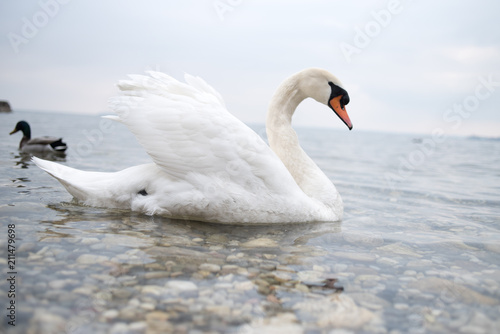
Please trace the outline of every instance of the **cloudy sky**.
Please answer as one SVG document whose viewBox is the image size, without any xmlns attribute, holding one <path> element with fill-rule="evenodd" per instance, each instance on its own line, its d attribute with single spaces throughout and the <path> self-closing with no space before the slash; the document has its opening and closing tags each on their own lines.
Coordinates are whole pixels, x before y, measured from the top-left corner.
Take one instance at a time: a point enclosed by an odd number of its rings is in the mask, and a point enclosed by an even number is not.
<svg viewBox="0 0 500 334">
<path fill-rule="evenodd" d="M 390 0 L 386 1 L 370 0 L 343 1 L 337 0 L 186 0 L 182 1 L 162 0 L 133 1 L 129 0 L 86 1 L 80 0 L 0 1 L 0 99 L 9 99 L 14 109 L 39 110 L 96 114 L 108 112 L 107 99 L 117 93 L 115 83 L 130 73 L 159 70 L 179 78 L 186 72 L 202 77 L 222 94 L 230 111 L 248 124 L 264 122 L 269 100 L 276 86 L 287 76 L 309 66 L 324 68 L 341 78 L 352 100 L 347 108 L 355 129 L 366 130 L 429 133 L 438 128 L 449 134 L 500 136 L 500 2 L 496 0 Z M 293 120 L 295 125 L 345 128 L 340 120 L 327 108 L 312 101 L 304 101 Z"/>
</svg>

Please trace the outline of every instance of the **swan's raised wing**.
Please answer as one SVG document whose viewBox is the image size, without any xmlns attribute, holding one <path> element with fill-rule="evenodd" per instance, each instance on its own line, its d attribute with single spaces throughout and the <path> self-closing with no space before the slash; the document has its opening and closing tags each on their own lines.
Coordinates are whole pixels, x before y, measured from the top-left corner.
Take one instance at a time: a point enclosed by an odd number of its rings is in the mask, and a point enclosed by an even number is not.
<svg viewBox="0 0 500 334">
<path fill-rule="evenodd" d="M 201 78 L 185 75 L 186 83 L 182 83 L 167 75 L 157 72 L 150 72 L 148 76 L 134 75 L 118 84 L 122 94 L 110 100 L 110 104 L 117 116 L 108 116 L 125 124 L 156 163 L 166 173 L 175 178 L 184 179 L 195 174 L 228 177 L 242 184 L 246 182 L 254 183 L 259 179 L 268 185 L 273 184 L 278 188 L 280 182 L 294 181 L 284 165 L 261 138 L 252 130 L 226 110 L 221 96 Z"/>
</svg>

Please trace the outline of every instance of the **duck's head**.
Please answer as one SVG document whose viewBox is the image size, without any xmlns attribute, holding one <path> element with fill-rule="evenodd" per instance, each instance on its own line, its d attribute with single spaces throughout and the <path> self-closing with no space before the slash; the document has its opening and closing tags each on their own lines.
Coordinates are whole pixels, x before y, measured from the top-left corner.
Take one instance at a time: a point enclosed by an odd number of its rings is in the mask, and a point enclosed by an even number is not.
<svg viewBox="0 0 500 334">
<path fill-rule="evenodd" d="M 349 103 L 350 99 L 348 94 L 339 79 L 324 69 L 311 68 L 302 71 L 298 74 L 302 76 L 299 81 L 300 83 L 300 89 L 308 96 L 321 103 L 325 104 L 331 108 L 347 126 L 351 130 L 353 126 L 344 106 Z"/>
<path fill-rule="evenodd" d="M 16 125 L 15 129 L 11 132 L 10 131 L 10 135 L 11 135 L 19 131 L 22 131 L 25 137 L 29 138 L 31 137 L 31 133 L 29 124 L 25 121 L 19 121 Z"/>
</svg>

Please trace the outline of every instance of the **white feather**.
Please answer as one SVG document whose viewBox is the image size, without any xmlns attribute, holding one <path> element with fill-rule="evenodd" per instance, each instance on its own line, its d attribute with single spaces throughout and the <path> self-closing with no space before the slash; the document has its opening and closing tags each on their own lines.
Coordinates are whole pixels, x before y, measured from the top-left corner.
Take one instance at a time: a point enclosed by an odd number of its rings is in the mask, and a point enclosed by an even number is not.
<svg viewBox="0 0 500 334">
<path fill-rule="evenodd" d="M 170 216 L 225 223 L 274 223 L 337 220 L 341 218 L 342 212 L 341 201 L 333 185 L 315 165 L 309 167 L 314 175 L 319 174 L 318 185 L 299 186 L 289 169 L 256 133 L 226 110 L 222 96 L 200 78 L 185 74 L 185 83 L 180 82 L 165 74 L 158 72 L 149 72 L 149 75 L 133 75 L 118 84 L 122 95 L 110 99 L 110 105 L 117 115 L 106 117 L 123 123 L 131 131 L 153 160 L 154 164 L 137 166 L 115 173 L 84 172 L 35 158 L 34 162 L 61 182 L 74 197 L 89 205 L 132 209 L 150 214 L 162 214 Z M 322 203 L 322 195 L 311 196 L 310 191 L 326 192 L 326 190 L 336 192 L 324 198 L 333 199 L 336 203 Z M 320 185 L 326 181 L 329 185 Z"/>
</svg>

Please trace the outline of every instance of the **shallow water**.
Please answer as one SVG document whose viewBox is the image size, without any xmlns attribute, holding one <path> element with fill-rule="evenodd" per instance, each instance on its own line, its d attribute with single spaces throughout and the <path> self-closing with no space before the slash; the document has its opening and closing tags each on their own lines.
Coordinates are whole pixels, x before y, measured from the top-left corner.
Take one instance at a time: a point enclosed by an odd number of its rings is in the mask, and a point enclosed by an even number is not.
<svg viewBox="0 0 500 334">
<path fill-rule="evenodd" d="M 126 211 L 86 207 L 74 204 L 62 186 L 16 151 L 21 134 L 7 136 L 18 120 L 25 119 L 31 124 L 33 136 L 62 135 L 69 147 L 67 155 L 47 157 L 76 168 L 111 171 L 150 161 L 148 157 L 124 127 L 108 123 L 96 117 L 34 112 L 15 112 L 1 115 L 0 130 L 3 140 L 0 146 L 0 209 L 2 236 L 0 240 L 0 304 L 3 311 L 0 332 L 17 333 L 201 333 L 328 333 L 332 332 L 391 333 L 494 333 L 500 330 L 500 141 L 477 138 L 446 138 L 438 140 L 410 135 L 306 129 L 297 130 L 303 147 L 335 183 L 344 200 L 345 216 L 341 223 L 243 227 L 218 225 L 147 216 Z M 15 252 L 9 253 L 15 264 L 8 261 L 8 225 L 15 226 Z M 15 327 L 9 324 L 10 304 L 15 304 Z M 262 135 L 262 127 L 254 127 Z"/>
</svg>

